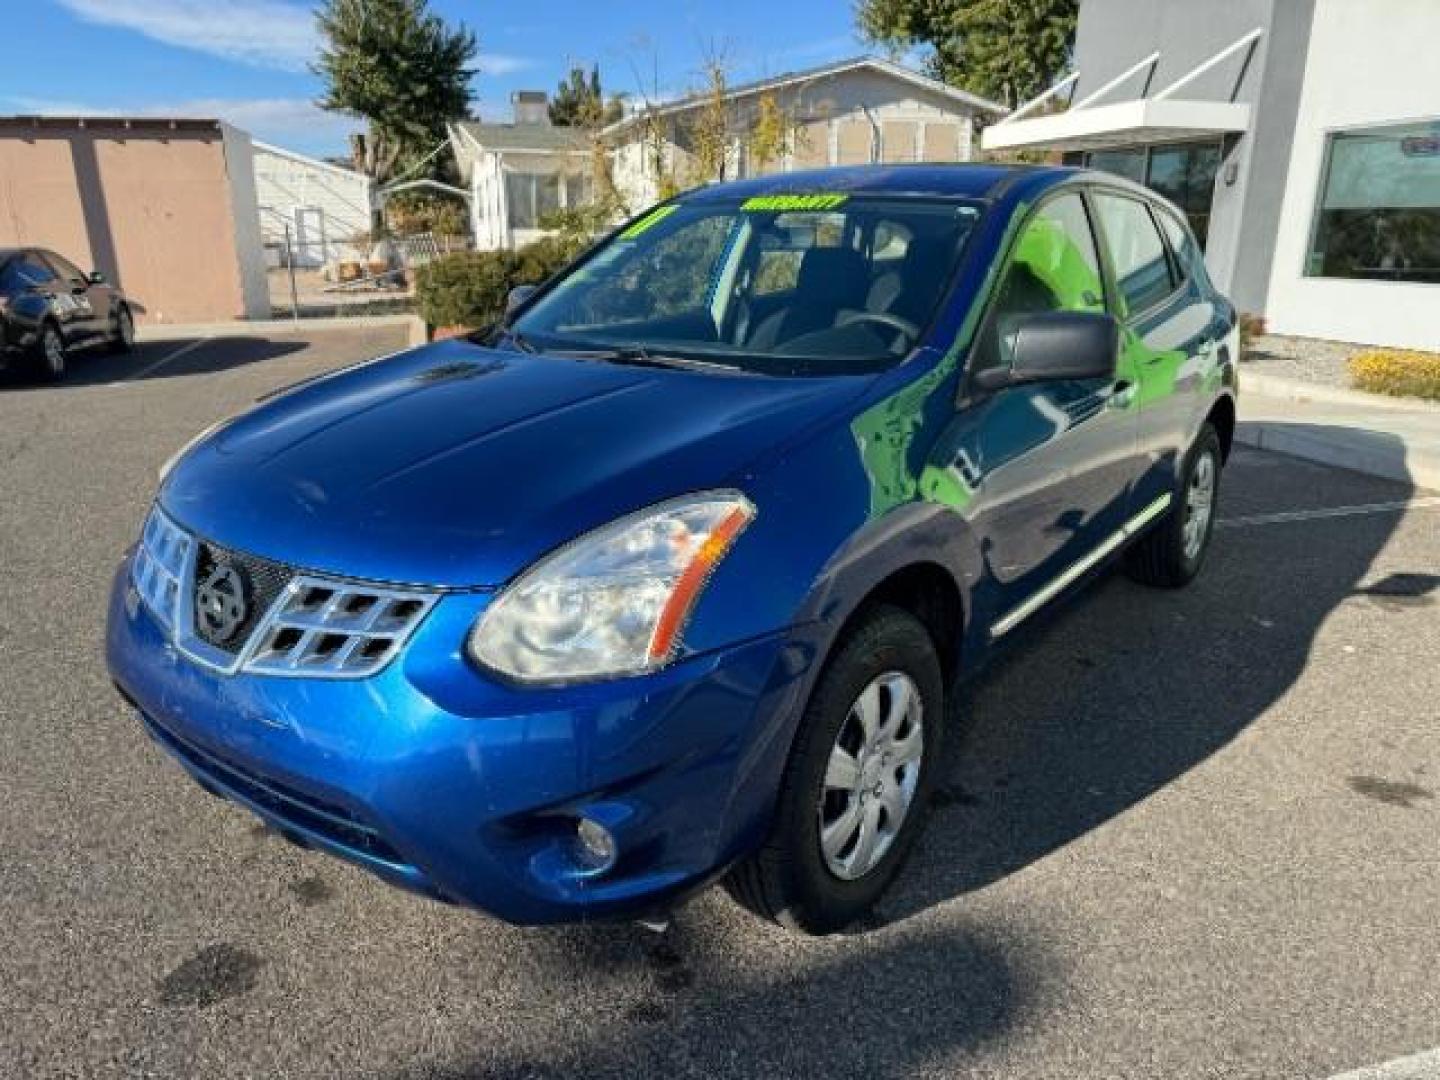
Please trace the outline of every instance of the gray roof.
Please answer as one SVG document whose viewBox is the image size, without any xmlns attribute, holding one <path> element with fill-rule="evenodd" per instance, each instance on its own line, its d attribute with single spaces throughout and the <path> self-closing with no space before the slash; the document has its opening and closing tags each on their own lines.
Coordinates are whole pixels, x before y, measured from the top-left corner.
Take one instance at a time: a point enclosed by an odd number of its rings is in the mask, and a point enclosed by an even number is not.
<svg viewBox="0 0 1440 1080">
<path fill-rule="evenodd" d="M 457 125 L 485 150 L 512 151 L 545 151 L 582 150 L 587 145 L 584 132 L 578 129 L 539 124 L 490 123 L 463 121 Z"/>
<path fill-rule="evenodd" d="M 998 116 L 1010 111 L 1004 105 L 952 86 L 885 58 L 863 54 L 814 68 L 785 74 L 729 88 L 725 97 L 733 99 L 841 74 L 858 69 L 871 69 L 944 97 L 961 106 Z M 706 100 L 706 94 L 700 93 L 658 105 L 654 113 L 661 116 L 683 111 L 696 107 Z M 606 132 L 617 132 L 643 120 L 643 114 L 634 114 L 618 121 L 607 128 Z"/>
</svg>

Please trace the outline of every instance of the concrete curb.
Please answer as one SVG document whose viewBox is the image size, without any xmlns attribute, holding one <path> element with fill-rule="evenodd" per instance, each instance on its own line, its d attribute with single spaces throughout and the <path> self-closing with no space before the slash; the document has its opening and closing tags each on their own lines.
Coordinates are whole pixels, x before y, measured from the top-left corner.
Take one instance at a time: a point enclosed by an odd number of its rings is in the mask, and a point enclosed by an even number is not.
<svg viewBox="0 0 1440 1080">
<path fill-rule="evenodd" d="M 1276 376 L 1251 373 L 1242 365 L 1239 376 L 1242 413 L 1244 406 L 1244 396 L 1248 391 L 1263 396 L 1298 402 L 1320 402 L 1367 408 L 1396 409 L 1410 411 L 1433 411 L 1440 416 L 1440 404 L 1419 399 L 1393 397 L 1329 386 Z"/>
<path fill-rule="evenodd" d="M 1289 455 L 1322 464 L 1409 484 L 1418 488 L 1440 490 L 1440 460 L 1423 457 L 1408 457 L 1402 442 L 1392 447 L 1362 446 L 1344 436 L 1325 436 L 1301 429 L 1293 423 L 1265 421 L 1240 421 L 1234 438 L 1240 443 L 1255 448 Z"/>
<path fill-rule="evenodd" d="M 417 315 L 397 315 L 342 317 L 320 319 L 235 321 L 222 323 L 185 325 L 155 324 L 138 327 L 135 339 L 140 342 L 160 342 L 199 338 L 242 337 L 303 334 L 347 329 L 358 330 L 406 328 L 410 347 L 426 343 L 426 327 Z"/>
</svg>

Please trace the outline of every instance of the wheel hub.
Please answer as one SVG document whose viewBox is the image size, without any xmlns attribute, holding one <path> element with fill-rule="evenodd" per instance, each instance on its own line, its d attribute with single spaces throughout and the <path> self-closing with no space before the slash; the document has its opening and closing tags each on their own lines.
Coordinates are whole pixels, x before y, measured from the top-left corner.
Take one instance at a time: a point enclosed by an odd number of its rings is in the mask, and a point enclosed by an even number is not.
<svg viewBox="0 0 1440 1080">
<path fill-rule="evenodd" d="M 832 748 L 820 794 L 817 812 L 822 856 L 829 871 L 842 880 L 856 880 L 873 870 L 891 848 L 906 820 L 917 787 L 923 755 L 922 703 L 919 690 L 910 676 L 897 670 L 880 674 L 863 689 L 851 707 Z"/>
</svg>

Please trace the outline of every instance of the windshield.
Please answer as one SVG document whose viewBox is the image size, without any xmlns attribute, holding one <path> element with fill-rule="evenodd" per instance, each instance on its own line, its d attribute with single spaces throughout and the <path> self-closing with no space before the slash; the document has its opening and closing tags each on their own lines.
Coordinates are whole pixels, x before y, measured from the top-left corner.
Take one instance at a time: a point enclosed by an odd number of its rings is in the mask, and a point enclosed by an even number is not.
<svg viewBox="0 0 1440 1080">
<path fill-rule="evenodd" d="M 505 332 L 528 349 L 610 352 L 637 362 L 688 361 L 783 375 L 873 372 L 891 365 L 914 348 L 944 294 L 963 246 L 982 212 L 979 204 L 938 199 L 853 197 L 838 195 L 780 195 L 670 203 L 637 219 L 525 310 Z"/>
</svg>

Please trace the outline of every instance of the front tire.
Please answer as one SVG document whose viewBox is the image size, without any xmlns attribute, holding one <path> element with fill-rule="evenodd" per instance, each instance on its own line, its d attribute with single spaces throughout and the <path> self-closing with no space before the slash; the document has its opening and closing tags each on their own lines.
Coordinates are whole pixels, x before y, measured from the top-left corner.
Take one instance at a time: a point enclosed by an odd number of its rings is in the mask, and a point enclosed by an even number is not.
<svg viewBox="0 0 1440 1080">
<path fill-rule="evenodd" d="M 119 354 L 129 353 L 133 350 L 134 340 L 134 323 L 132 314 L 127 306 L 122 305 L 117 309 L 114 330 L 109 343 L 109 349 L 112 353 Z"/>
<path fill-rule="evenodd" d="M 753 913 L 803 932 L 818 934 L 839 931 L 867 914 L 895 876 L 921 830 L 939 762 L 944 722 L 944 685 L 941 664 L 930 634 L 916 618 L 898 607 L 879 606 L 842 641 L 817 682 L 800 724 L 784 776 L 769 837 L 761 849 L 733 869 L 726 883 L 731 896 Z"/>
<path fill-rule="evenodd" d="M 1207 422 L 1203 425 L 1182 466 L 1175 499 L 1170 509 L 1155 527 L 1127 552 L 1126 569 L 1133 579 L 1147 585 L 1176 588 L 1186 585 L 1198 574 L 1210 546 L 1223 457 L 1220 441 L 1215 428 Z"/>
<path fill-rule="evenodd" d="M 38 376 L 48 382 L 61 382 L 65 376 L 67 367 L 67 348 L 65 340 L 58 327 L 53 323 L 48 322 L 42 327 L 39 340 L 36 346 L 35 365 Z"/>
</svg>

